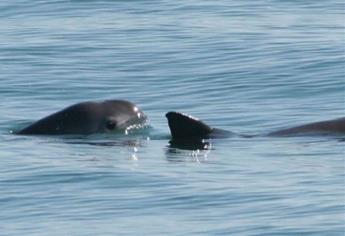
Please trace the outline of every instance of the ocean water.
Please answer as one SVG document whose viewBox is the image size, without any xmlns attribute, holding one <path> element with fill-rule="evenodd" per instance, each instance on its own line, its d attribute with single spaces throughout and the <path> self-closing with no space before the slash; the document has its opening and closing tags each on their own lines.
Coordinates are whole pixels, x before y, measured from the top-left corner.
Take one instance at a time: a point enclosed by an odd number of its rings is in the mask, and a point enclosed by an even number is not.
<svg viewBox="0 0 345 236">
<path fill-rule="evenodd" d="M 260 136 L 253 138 L 236 137 L 219 140 L 209 140 L 209 150 L 189 150 L 169 145 L 169 133 L 165 113 L 169 111 L 181 111 L 200 118 L 212 126 L 222 128 L 243 134 L 264 134 L 270 131 L 305 123 L 340 117 L 345 115 L 345 2 L 338 0 L 323 1 L 229 0 L 212 1 L 122 0 L 54 0 L 48 1 L 2 0 L 0 7 L 0 235 L 295 235 L 345 235 L 345 161 L 344 137 L 311 136 L 281 138 Z M 77 102 L 106 99 L 126 99 L 137 103 L 150 118 L 150 128 L 130 135 L 96 135 L 81 137 L 21 136 L 12 133 L 44 116 Z"/>
</svg>

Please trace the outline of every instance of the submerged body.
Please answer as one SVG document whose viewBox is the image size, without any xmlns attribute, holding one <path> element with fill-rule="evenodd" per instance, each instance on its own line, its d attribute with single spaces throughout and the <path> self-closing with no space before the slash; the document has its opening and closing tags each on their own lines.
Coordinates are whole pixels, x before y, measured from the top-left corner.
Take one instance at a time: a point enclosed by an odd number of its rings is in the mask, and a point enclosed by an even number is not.
<svg viewBox="0 0 345 236">
<path fill-rule="evenodd" d="M 84 102 L 73 105 L 66 108 L 53 114 L 43 118 L 23 129 L 16 134 L 62 135 L 65 134 L 84 134 L 104 133 L 119 130 L 124 130 L 136 126 L 144 125 L 147 119 L 144 113 L 134 104 L 128 101 L 122 100 L 109 100 L 101 102 Z"/>
<path fill-rule="evenodd" d="M 205 139 L 222 138 L 226 138 L 235 134 L 233 132 L 216 128 L 213 128 L 196 118 L 182 113 L 174 112 L 170 112 L 166 114 L 173 141 L 184 140 L 196 140 Z M 291 128 L 281 130 L 273 132 L 266 134 L 269 136 L 287 136 L 313 134 L 345 134 L 345 117 L 342 118 L 307 124 Z M 242 135 L 245 137 L 252 137 L 250 136 Z"/>
<path fill-rule="evenodd" d="M 345 134 L 345 117 L 341 118 L 324 121 L 311 123 L 295 127 L 284 129 L 269 133 L 270 136 L 289 136 L 293 135 L 314 134 Z"/>
</svg>

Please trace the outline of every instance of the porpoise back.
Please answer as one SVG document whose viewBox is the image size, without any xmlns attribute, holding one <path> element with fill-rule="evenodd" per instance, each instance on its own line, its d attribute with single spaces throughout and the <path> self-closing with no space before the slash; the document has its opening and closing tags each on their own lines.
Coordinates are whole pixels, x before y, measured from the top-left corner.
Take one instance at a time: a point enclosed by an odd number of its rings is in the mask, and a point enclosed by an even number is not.
<svg viewBox="0 0 345 236">
<path fill-rule="evenodd" d="M 202 121 L 189 115 L 177 112 L 168 112 L 166 115 L 168 122 L 172 138 L 173 141 L 180 140 L 202 139 L 225 138 L 230 137 L 234 135 L 234 133 L 226 130 L 211 127 Z M 330 135 L 345 134 L 345 117 L 342 118 L 312 123 L 273 132 L 266 134 L 269 136 L 276 136 L 311 135 Z M 245 137 L 253 137 L 253 135 L 239 135 Z"/>
<path fill-rule="evenodd" d="M 196 118 L 186 114 L 177 112 L 168 112 L 166 115 L 171 134 L 173 140 L 184 140 L 199 139 L 220 138 L 224 138 L 229 137 L 234 134 L 229 131 L 211 127 L 202 121 Z"/>
</svg>

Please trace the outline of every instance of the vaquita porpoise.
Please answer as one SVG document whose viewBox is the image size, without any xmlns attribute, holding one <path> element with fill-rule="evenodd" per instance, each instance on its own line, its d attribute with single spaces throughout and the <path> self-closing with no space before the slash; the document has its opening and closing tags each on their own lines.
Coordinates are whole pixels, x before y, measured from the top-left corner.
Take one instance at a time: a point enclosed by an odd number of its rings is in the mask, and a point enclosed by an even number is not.
<svg viewBox="0 0 345 236">
<path fill-rule="evenodd" d="M 184 140 L 201 139 L 205 139 L 226 138 L 235 134 L 230 131 L 225 130 L 211 127 L 202 121 L 198 119 L 183 113 L 175 112 L 168 112 L 166 115 L 172 138 L 173 141 Z M 345 117 L 341 118 L 317 122 L 302 125 L 295 127 L 280 130 L 268 133 L 267 136 L 287 136 L 310 135 L 328 135 L 345 134 Z M 247 137 L 253 137 L 248 135 L 241 135 Z"/>
<path fill-rule="evenodd" d="M 143 127 L 147 122 L 147 116 L 134 103 L 124 100 L 108 100 L 99 102 L 90 101 L 75 104 L 55 113 L 43 118 L 21 130 L 17 134 L 59 135 L 72 134 L 83 134 L 85 135 L 99 133 L 106 133 L 118 130 L 125 130 L 133 127 L 138 128 Z M 234 134 L 233 132 L 221 129 L 211 127 L 202 121 L 189 115 L 177 112 L 168 112 L 166 115 L 171 134 L 172 140 L 177 140 L 219 138 L 226 138 Z M 269 136 L 287 136 L 300 135 L 323 134 L 345 134 L 345 116 L 344 118 L 322 121 L 276 131 L 266 134 Z M 250 135 L 242 135 L 246 137 Z"/>
</svg>

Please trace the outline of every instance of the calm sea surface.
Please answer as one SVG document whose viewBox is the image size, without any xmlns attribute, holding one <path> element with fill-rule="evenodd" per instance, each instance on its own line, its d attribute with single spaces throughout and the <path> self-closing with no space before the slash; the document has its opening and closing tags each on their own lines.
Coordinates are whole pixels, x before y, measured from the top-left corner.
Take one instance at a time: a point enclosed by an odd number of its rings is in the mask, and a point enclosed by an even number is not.
<svg viewBox="0 0 345 236">
<path fill-rule="evenodd" d="M 237 137 L 221 140 L 210 140 L 210 150 L 185 150 L 169 146 L 169 132 L 164 113 L 173 110 L 185 112 L 202 119 L 211 125 L 244 134 L 258 134 L 309 122 L 345 116 L 345 1 L 281 1 L 273 0 L 245 1 L 154 0 L 150 1 L 64 0 L 57 1 L 1 0 L 0 8 L 0 235 L 218 235 L 344 235 L 345 227 L 345 137 L 300 137 L 278 138 L 260 136 L 256 138 Z M 44 116 L 77 102 L 106 99 L 126 99 L 137 103 L 150 118 L 150 128 L 131 135 L 96 135 L 85 137 L 17 136 L 13 132 Z"/>
</svg>

